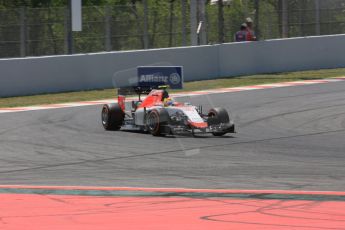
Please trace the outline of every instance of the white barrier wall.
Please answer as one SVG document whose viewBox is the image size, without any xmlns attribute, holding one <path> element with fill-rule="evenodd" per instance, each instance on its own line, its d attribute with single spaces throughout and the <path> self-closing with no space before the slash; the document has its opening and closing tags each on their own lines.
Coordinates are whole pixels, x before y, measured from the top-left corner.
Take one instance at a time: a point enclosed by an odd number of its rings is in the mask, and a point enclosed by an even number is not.
<svg viewBox="0 0 345 230">
<path fill-rule="evenodd" d="M 219 51 L 220 53 L 220 76 L 229 76 L 263 73 L 286 72 L 290 71 L 309 70 L 327 68 L 332 68 L 345 67 L 345 55 L 344 51 L 345 39 L 345 35 L 334 35 L 332 36 L 309 37 L 301 38 L 282 39 L 245 43 L 240 44 L 236 43 L 222 45 Z"/>
<path fill-rule="evenodd" d="M 131 81 L 131 78 L 136 76 L 136 67 L 146 65 L 179 65 L 184 66 L 185 81 L 189 81 L 250 74 L 329 68 L 345 67 L 345 54 L 343 50 L 345 42 L 345 35 L 313 37 L 242 43 L 234 43 L 208 46 L 176 48 L 134 51 L 115 52 L 61 56 L 23 58 L 11 59 L 0 59 L 0 97 L 56 92 L 108 88 L 121 84 L 126 84 Z"/>
<path fill-rule="evenodd" d="M 131 77 L 136 76 L 136 67 L 144 65 L 180 65 L 185 67 L 184 72 L 187 80 L 194 80 L 211 78 L 217 76 L 218 70 L 218 62 L 215 58 L 218 54 L 214 46 L 151 50 L 139 51 L 117 52 L 63 56 L 41 57 L 10 59 L 4 59 L 0 60 L 0 97 L 9 96 L 35 94 L 42 93 L 107 88 L 111 88 L 115 84 L 128 81 Z"/>
</svg>

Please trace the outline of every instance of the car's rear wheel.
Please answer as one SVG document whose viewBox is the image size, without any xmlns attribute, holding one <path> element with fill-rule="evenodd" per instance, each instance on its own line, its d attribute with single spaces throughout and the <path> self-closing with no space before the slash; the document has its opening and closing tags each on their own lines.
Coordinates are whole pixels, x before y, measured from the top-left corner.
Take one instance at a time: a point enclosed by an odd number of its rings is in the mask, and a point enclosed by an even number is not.
<svg viewBox="0 0 345 230">
<path fill-rule="evenodd" d="M 165 129 L 167 126 L 169 122 L 169 115 L 165 109 L 158 110 L 154 109 L 156 110 L 152 110 L 148 115 L 146 122 L 148 131 L 154 136 L 162 136 L 166 134 L 167 133 Z"/>
<path fill-rule="evenodd" d="M 208 114 L 208 124 L 211 125 L 218 125 L 224 123 L 226 124 L 229 123 L 230 119 L 227 111 L 223 108 L 214 108 L 210 110 Z M 212 134 L 215 136 L 222 136 L 226 134 L 227 132 L 228 131 L 224 131 L 220 132 L 213 132 Z"/>
<path fill-rule="evenodd" d="M 105 104 L 102 109 L 102 124 L 105 130 L 118 130 L 122 127 L 121 126 L 123 123 L 125 115 L 121 108 L 120 107 L 117 103 L 112 103 L 114 104 Z"/>
</svg>

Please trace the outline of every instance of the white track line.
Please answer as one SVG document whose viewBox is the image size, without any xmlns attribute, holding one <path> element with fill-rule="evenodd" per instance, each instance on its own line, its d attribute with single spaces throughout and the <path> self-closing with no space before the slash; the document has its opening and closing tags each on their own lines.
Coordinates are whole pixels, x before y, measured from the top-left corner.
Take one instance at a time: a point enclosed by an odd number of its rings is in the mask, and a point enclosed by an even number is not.
<svg viewBox="0 0 345 230">
<path fill-rule="evenodd" d="M 345 77 L 338 77 L 326 79 L 315 80 L 311 80 L 288 82 L 257 85 L 239 87 L 225 88 L 205 90 L 189 92 L 183 92 L 172 94 L 170 95 L 176 98 L 181 97 L 196 96 L 212 94 L 226 93 L 246 91 L 252 90 L 267 89 L 286 87 L 307 85 L 320 84 L 337 82 L 341 82 L 345 81 Z M 103 104 L 116 102 L 116 99 L 108 99 L 106 100 L 88 101 L 69 103 L 55 104 L 36 106 L 21 107 L 9 108 L 0 108 L 0 113 L 9 113 L 29 111 L 46 110 L 62 108 L 70 108 L 77 107 Z M 125 100 L 129 101 L 134 100 L 134 96 Z"/>
</svg>

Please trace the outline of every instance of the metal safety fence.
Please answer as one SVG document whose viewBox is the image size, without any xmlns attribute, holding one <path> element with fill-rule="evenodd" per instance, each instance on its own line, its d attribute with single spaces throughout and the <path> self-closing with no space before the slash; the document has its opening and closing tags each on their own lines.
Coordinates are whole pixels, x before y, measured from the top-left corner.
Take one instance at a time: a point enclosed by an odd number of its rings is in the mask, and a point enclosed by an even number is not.
<svg viewBox="0 0 345 230">
<path fill-rule="evenodd" d="M 276 38 L 334 34 L 340 34 L 345 32 L 345 2 L 337 0 L 303 0 L 297 1 L 279 0 L 275 1 L 263 0 L 234 0 L 224 4 L 220 11 L 220 4 L 210 4 L 210 1 L 202 0 L 162 0 L 158 1 L 138 1 L 134 4 L 121 5 L 91 6 L 83 7 L 83 30 L 79 32 L 70 32 L 70 13 L 68 7 L 33 8 L 25 7 L 0 9 L 0 57 L 16 57 L 95 52 L 186 46 L 193 44 L 193 36 L 196 32 L 195 24 L 203 21 L 201 34 L 197 34 L 198 38 L 197 44 L 211 44 L 234 41 L 234 35 L 246 18 L 250 17 L 254 20 L 255 30 L 260 40 Z M 203 12 L 198 8 L 194 19 L 192 14 L 194 7 L 193 2 L 201 3 Z"/>
</svg>

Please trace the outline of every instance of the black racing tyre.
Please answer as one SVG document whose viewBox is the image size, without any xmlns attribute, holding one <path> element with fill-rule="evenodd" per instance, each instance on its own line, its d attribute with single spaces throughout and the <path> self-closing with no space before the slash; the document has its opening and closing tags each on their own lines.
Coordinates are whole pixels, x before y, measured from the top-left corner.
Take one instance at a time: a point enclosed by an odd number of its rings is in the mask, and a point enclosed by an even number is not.
<svg viewBox="0 0 345 230">
<path fill-rule="evenodd" d="M 155 109 L 148 113 L 146 122 L 148 131 L 154 136 L 162 136 L 166 133 L 164 133 L 164 129 L 169 123 L 170 118 L 168 113 L 165 109 L 161 109 L 159 110 Z"/>
<path fill-rule="evenodd" d="M 223 123 L 229 123 L 230 121 L 230 119 L 227 111 L 223 108 L 214 108 L 210 110 L 208 114 L 208 124 L 211 125 L 217 125 Z M 213 132 L 212 134 L 215 136 L 222 136 L 226 134 L 228 132 L 226 131 L 222 132 Z"/>
<path fill-rule="evenodd" d="M 121 126 L 123 123 L 125 115 L 121 108 L 117 103 L 112 103 L 114 104 L 105 104 L 102 109 L 102 124 L 105 130 L 118 130 L 122 127 Z"/>
</svg>

